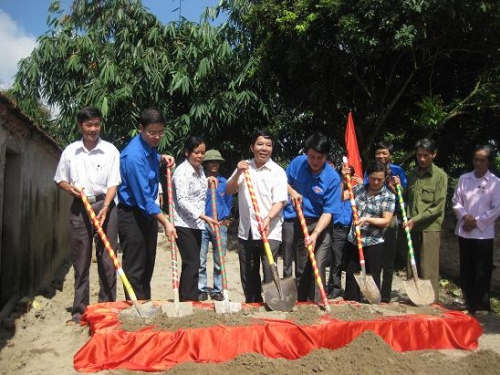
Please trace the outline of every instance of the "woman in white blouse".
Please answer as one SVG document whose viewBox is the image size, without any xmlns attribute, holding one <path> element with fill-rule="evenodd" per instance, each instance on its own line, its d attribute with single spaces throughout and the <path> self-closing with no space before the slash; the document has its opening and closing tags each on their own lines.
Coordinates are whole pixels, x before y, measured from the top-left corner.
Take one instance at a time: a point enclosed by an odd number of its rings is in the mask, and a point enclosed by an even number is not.
<svg viewBox="0 0 500 375">
<path fill-rule="evenodd" d="M 495 234 L 495 222 L 500 214 L 500 180 L 488 170 L 491 162 L 495 159 L 495 149 L 490 144 L 476 147 L 473 158 L 474 171 L 461 175 L 452 200 L 454 210 L 458 220 L 455 231 L 458 236 L 460 253 L 460 275 L 463 293 L 468 311 L 472 314 L 483 314 L 491 312 L 490 299 L 490 287 L 493 268 L 493 245 Z"/>
<path fill-rule="evenodd" d="M 191 136 L 185 141 L 184 150 L 186 158 L 175 170 L 173 176 L 175 213 L 174 222 L 178 236 L 176 241 L 182 260 L 182 269 L 179 288 L 179 296 L 181 301 L 195 301 L 198 297 L 198 274 L 200 262 L 201 233 L 205 222 L 215 226 L 218 222 L 205 215 L 205 203 L 208 184 L 202 165 L 206 149 L 205 143 L 201 137 Z"/>
</svg>

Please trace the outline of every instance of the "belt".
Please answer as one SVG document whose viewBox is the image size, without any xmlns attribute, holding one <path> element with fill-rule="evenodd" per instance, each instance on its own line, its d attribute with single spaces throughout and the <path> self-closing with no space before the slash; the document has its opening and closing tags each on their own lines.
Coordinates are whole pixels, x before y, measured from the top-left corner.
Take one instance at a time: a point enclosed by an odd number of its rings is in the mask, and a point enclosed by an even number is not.
<svg viewBox="0 0 500 375">
<path fill-rule="evenodd" d="M 296 220 L 293 218 L 287 218 L 289 219 L 284 219 L 285 222 L 293 222 Z"/>
<path fill-rule="evenodd" d="M 93 202 L 89 202 L 92 204 L 96 202 L 102 201 L 104 200 L 106 195 L 104 194 L 100 194 L 95 196 L 95 201 Z M 83 201 L 79 198 L 76 198 L 75 196 L 74 200 L 78 202 L 82 202 Z"/>
<path fill-rule="evenodd" d="M 129 206 L 127 205 L 122 203 L 118 203 L 118 208 L 122 209 L 126 211 L 130 211 L 134 209 L 135 208 L 137 207 Z"/>
<path fill-rule="evenodd" d="M 338 224 L 334 224 L 333 227 L 335 229 L 339 229 L 346 230 L 350 229 L 350 226 L 347 226 Z"/>
<path fill-rule="evenodd" d="M 314 223 L 315 223 L 320 219 L 317 217 L 313 218 L 309 217 L 305 217 L 305 221 L 307 225 Z"/>
</svg>

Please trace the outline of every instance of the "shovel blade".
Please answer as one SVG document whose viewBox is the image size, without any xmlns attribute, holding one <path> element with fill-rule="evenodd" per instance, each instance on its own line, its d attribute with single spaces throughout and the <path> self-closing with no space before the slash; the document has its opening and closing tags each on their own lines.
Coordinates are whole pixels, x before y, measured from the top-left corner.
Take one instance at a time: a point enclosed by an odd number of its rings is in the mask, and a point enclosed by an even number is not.
<svg viewBox="0 0 500 375">
<path fill-rule="evenodd" d="M 358 274 L 354 274 L 355 279 L 359 287 L 361 292 L 365 297 L 370 304 L 380 304 L 381 300 L 381 294 L 372 276 L 366 274 L 360 273 L 356 273 Z"/>
<path fill-rule="evenodd" d="M 241 311 L 242 307 L 241 303 L 231 302 L 229 299 L 229 291 L 225 289 L 223 292 L 224 300 L 222 301 L 214 301 L 214 306 L 216 313 L 233 313 Z"/>
<path fill-rule="evenodd" d="M 122 310 L 121 314 L 122 314 L 143 319 L 149 319 L 161 313 L 161 307 L 157 305 L 150 301 L 146 302 L 142 304 L 134 300 L 132 307 Z"/>
<path fill-rule="evenodd" d="M 293 310 L 293 308 L 297 302 L 297 291 L 295 279 L 296 278 L 290 277 L 278 281 L 279 285 L 273 281 L 262 285 L 262 294 L 264 302 L 271 310 L 276 311 L 288 312 Z M 278 292 L 281 287 L 282 295 Z"/>
<path fill-rule="evenodd" d="M 161 305 L 161 309 L 163 313 L 167 315 L 169 317 L 181 317 L 194 314 L 193 313 L 193 306 L 192 302 L 176 302 L 172 303 L 165 303 Z"/>
<path fill-rule="evenodd" d="M 435 302 L 435 293 L 430 280 L 426 279 L 416 279 L 414 278 L 409 280 L 403 281 L 404 286 L 407 294 L 410 300 L 417 306 L 426 306 L 430 305 Z"/>
<path fill-rule="evenodd" d="M 241 303 L 231 302 L 229 300 L 225 300 L 223 301 L 215 301 L 214 304 L 215 309 L 216 313 L 220 314 L 231 313 L 235 313 L 241 311 L 242 307 Z"/>
</svg>

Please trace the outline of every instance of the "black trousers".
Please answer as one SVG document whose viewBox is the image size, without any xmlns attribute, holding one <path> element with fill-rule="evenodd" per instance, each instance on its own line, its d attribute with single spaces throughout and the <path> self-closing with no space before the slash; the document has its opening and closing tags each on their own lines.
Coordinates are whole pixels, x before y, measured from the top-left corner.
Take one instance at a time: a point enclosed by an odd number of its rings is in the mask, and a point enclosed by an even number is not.
<svg viewBox="0 0 500 375">
<path fill-rule="evenodd" d="M 343 264 L 345 264 L 345 250 L 347 241 L 347 237 L 349 232 L 350 227 L 346 226 L 333 226 L 332 233 L 332 242 L 330 258 L 330 273 L 328 281 L 328 288 L 327 288 L 329 292 L 338 291 L 342 291 L 341 280 L 341 273 Z"/>
<path fill-rule="evenodd" d="M 294 224 L 293 220 L 289 221 L 284 221 L 282 227 L 282 240 L 281 245 L 283 260 L 283 277 L 288 277 L 293 276 L 293 263 L 295 260 L 294 241 L 293 243 L 294 231 Z"/>
<path fill-rule="evenodd" d="M 248 240 L 239 239 L 239 247 L 238 252 L 240 268 L 240 275 L 246 303 L 263 302 L 262 293 L 262 282 L 260 272 L 260 266 L 262 261 L 263 272 L 264 278 L 263 283 L 273 282 L 272 272 L 267 258 L 265 252 L 262 240 L 253 240 L 250 235 Z M 280 245 L 280 241 L 269 239 L 269 243 L 275 263 L 278 255 L 278 250 Z"/>
<path fill-rule="evenodd" d="M 180 277 L 179 294 L 180 301 L 198 301 L 198 285 L 200 262 L 201 236 L 202 232 L 200 229 L 195 229 L 176 226 L 177 237 L 176 241 L 182 260 L 182 269 Z"/>
<path fill-rule="evenodd" d="M 72 310 L 72 316 L 79 319 L 89 304 L 89 273 L 92 256 L 92 246 L 95 238 L 96 242 L 96 253 L 100 288 L 99 289 L 98 302 L 111 302 L 116 300 L 116 271 L 112 261 L 94 227 L 85 209 L 81 200 L 75 199 L 70 209 L 70 240 L 72 255 L 75 281 L 74 286 L 75 292 Z M 116 251 L 118 235 L 117 208 L 112 204 L 102 227 L 114 251 Z M 92 204 L 92 207 L 96 214 L 101 210 L 104 200 Z"/>
<path fill-rule="evenodd" d="M 321 297 L 312 267 L 308 251 L 305 246 L 304 237 L 300 223 L 297 218 L 294 223 L 294 240 L 296 252 L 296 275 L 298 299 L 299 302 L 314 301 L 321 301 Z M 314 252 L 319 273 L 324 288 L 326 288 L 326 268 L 329 264 L 330 260 L 331 236 L 331 227 L 327 226 L 318 236 Z M 307 224 L 309 233 L 312 233 L 318 221 Z"/>
<path fill-rule="evenodd" d="M 390 226 L 385 229 L 384 234 L 383 254 L 382 263 L 382 268 L 383 272 L 382 276 L 381 297 L 382 302 L 390 302 L 391 298 L 393 276 L 395 267 L 398 239 L 398 219 L 397 215 L 394 215 L 391 221 Z"/>
<path fill-rule="evenodd" d="M 493 266 L 493 249 L 494 239 L 470 239 L 459 237 L 460 261 L 460 270 L 461 282 L 467 308 L 472 313 L 481 310 L 491 311 L 490 300 L 490 289 Z"/>
<path fill-rule="evenodd" d="M 348 242 L 346 250 L 347 263 L 346 276 L 346 287 L 344 295 L 344 300 L 361 301 L 361 292 L 353 274 L 360 272 L 361 268 L 359 262 L 359 255 L 357 246 L 349 242 Z M 372 276 L 376 285 L 380 290 L 380 281 L 381 267 L 383 252 L 383 243 L 364 247 L 364 254 L 366 270 L 366 273 Z"/>
<path fill-rule="evenodd" d="M 151 300 L 151 281 L 155 264 L 158 230 L 157 220 L 153 217 L 147 216 L 137 207 L 129 207 L 122 205 L 118 205 L 118 217 L 120 241 L 123 252 L 122 268 L 130 283 L 138 300 Z M 126 300 L 130 299 L 126 290 L 125 291 Z"/>
</svg>

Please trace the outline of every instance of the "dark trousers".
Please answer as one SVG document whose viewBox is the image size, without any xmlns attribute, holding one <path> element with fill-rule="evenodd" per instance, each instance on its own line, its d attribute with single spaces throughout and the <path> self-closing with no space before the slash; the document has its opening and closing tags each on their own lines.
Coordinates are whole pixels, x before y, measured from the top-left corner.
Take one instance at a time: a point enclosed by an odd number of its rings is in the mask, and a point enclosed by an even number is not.
<svg viewBox="0 0 500 375">
<path fill-rule="evenodd" d="M 359 262 L 359 254 L 357 246 L 349 242 L 348 242 L 346 250 L 347 263 L 346 276 L 346 286 L 344 296 L 344 300 L 361 301 L 361 295 L 359 287 L 355 279 L 354 274 L 360 272 L 361 268 Z M 364 254 L 366 270 L 366 273 L 372 276 L 377 287 L 380 288 L 380 279 L 383 250 L 383 243 L 364 247 Z"/>
<path fill-rule="evenodd" d="M 294 234 L 294 224 L 293 220 L 289 221 L 284 221 L 282 228 L 282 239 L 281 246 L 283 257 L 283 277 L 289 277 L 293 276 L 293 263 L 295 260 L 294 244 L 293 240 Z"/>
<path fill-rule="evenodd" d="M 345 262 L 345 248 L 350 227 L 346 226 L 334 226 L 332 230 L 332 242 L 330 258 L 330 273 L 328 281 L 328 292 L 340 291 L 342 290 L 341 281 L 341 276 L 342 266 Z"/>
<path fill-rule="evenodd" d="M 295 272 L 297 284 L 298 301 L 302 302 L 309 301 L 321 301 L 321 296 L 312 267 L 308 251 L 305 246 L 303 232 L 298 218 L 294 223 L 294 240 L 296 252 L 296 272 Z M 330 262 L 331 232 L 331 227 L 329 226 L 319 234 L 314 251 L 319 274 L 324 288 L 326 287 L 326 268 Z M 311 234 L 318 222 L 313 222 L 307 225 L 309 233 Z"/>
<path fill-rule="evenodd" d="M 95 238 L 96 240 L 96 252 L 99 280 L 99 289 L 98 302 L 111 302 L 116 300 L 116 271 L 114 265 L 96 231 L 83 205 L 82 201 L 75 199 L 70 210 L 70 242 L 71 246 L 75 281 L 74 285 L 75 291 L 74 300 L 72 310 L 72 315 L 79 319 L 89 304 L 89 273 L 92 257 L 92 246 Z M 113 203 L 102 227 L 114 251 L 116 251 L 118 232 L 117 210 Z M 100 201 L 91 205 L 96 214 L 102 209 L 104 201 Z"/>
<path fill-rule="evenodd" d="M 382 263 L 382 268 L 383 272 L 382 276 L 381 293 L 381 298 L 382 302 L 390 302 L 391 298 L 393 275 L 394 271 L 398 240 L 398 219 L 396 215 L 394 215 L 391 221 L 390 226 L 385 229 L 384 234 L 383 254 Z"/>
<path fill-rule="evenodd" d="M 181 301 L 198 301 L 198 285 L 200 262 L 201 236 L 202 232 L 200 229 L 195 229 L 177 226 L 176 228 L 177 236 L 176 243 L 182 259 L 182 270 L 180 278 L 179 291 L 179 297 Z"/>
<path fill-rule="evenodd" d="M 158 230 L 158 225 L 155 217 L 145 216 L 139 208 L 119 205 L 118 210 L 119 231 L 120 241 L 123 252 L 122 268 L 128 279 L 138 300 L 151 300 L 151 281 L 154 269 L 156 254 Z M 126 300 L 130 299 L 126 290 L 125 291 Z"/>
<path fill-rule="evenodd" d="M 260 264 L 262 264 L 264 278 L 263 283 L 273 282 L 272 272 L 264 249 L 262 240 L 253 240 L 250 235 L 248 240 L 239 239 L 239 247 L 238 252 L 240 268 L 240 275 L 246 303 L 259 302 L 263 302 L 262 293 L 262 282 L 260 274 Z M 269 243 L 274 260 L 276 263 L 280 241 L 269 239 Z"/>
<path fill-rule="evenodd" d="M 460 261 L 460 272 L 462 288 L 467 308 L 472 313 L 481 310 L 491 311 L 490 300 L 490 287 L 493 268 L 493 239 L 470 239 L 459 237 Z"/>
</svg>

